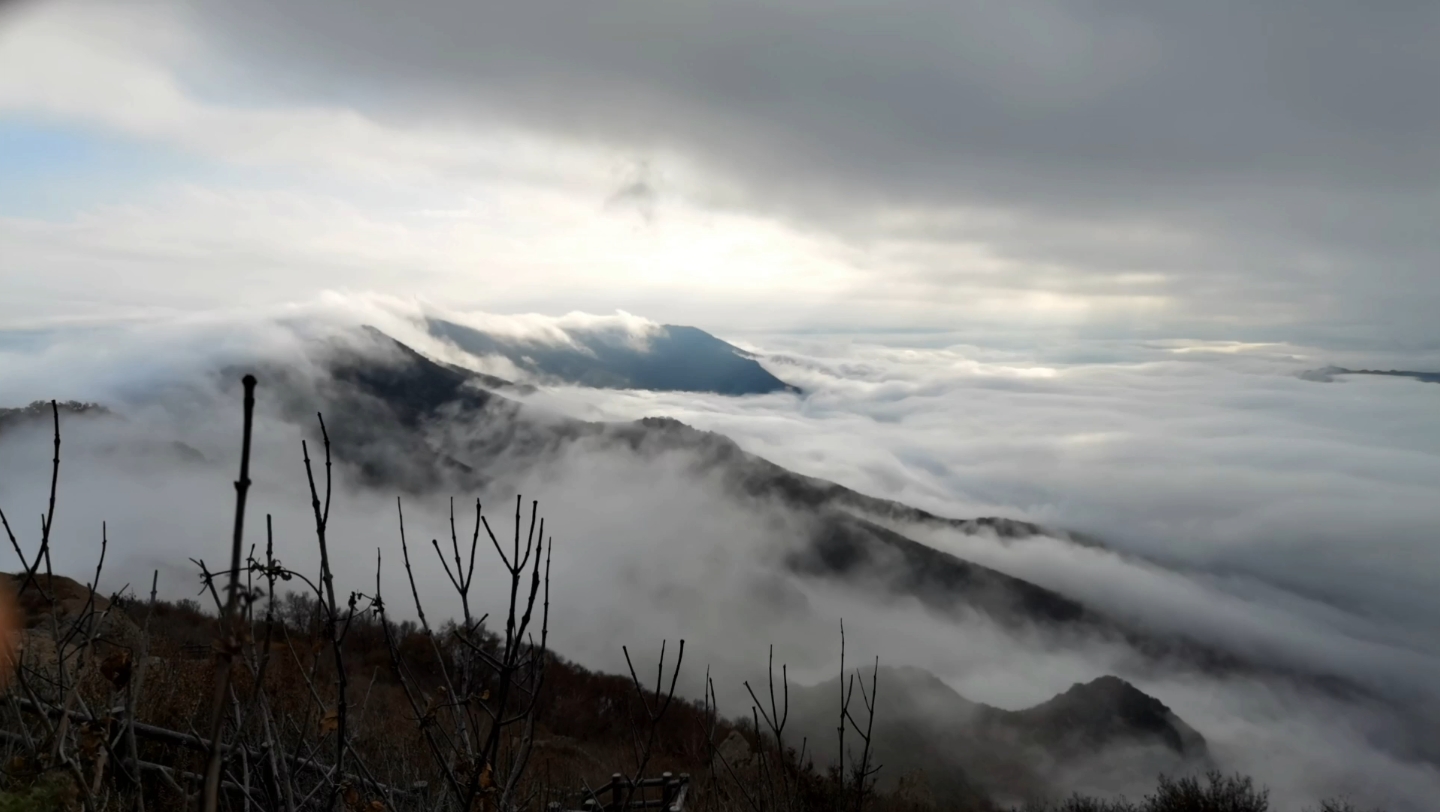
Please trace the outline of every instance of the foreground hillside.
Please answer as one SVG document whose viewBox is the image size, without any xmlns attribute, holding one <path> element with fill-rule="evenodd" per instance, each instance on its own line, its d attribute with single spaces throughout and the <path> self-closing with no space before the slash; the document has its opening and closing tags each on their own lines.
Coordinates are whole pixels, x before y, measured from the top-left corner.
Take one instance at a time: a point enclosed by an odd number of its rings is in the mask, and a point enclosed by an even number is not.
<svg viewBox="0 0 1440 812">
<path fill-rule="evenodd" d="M 526 801 L 510 801 L 516 809 L 544 809 L 552 802 L 578 807 L 621 775 L 683 774 L 687 793 L 678 810 L 823 810 L 852 805 L 869 810 L 993 810 L 996 799 L 1027 800 L 1027 810 L 1041 810 L 1063 773 L 1103 783 L 1117 764 L 1193 771 L 1206 766 L 1205 742 L 1159 702 L 1114 677 L 1079 686 L 1033 708 L 1012 713 L 969 702 L 923 671 L 885 668 L 871 673 L 865 709 L 849 715 L 852 742 L 866 750 L 850 788 L 838 773 L 815 766 L 842 762 L 826 730 L 847 707 L 838 681 L 806 688 L 783 687 L 778 716 L 759 699 L 752 718 L 722 719 L 708 702 L 674 698 L 664 679 L 643 687 L 636 677 L 595 673 L 544 651 L 544 681 L 521 712 L 523 727 L 506 736 L 507 749 L 524 749 Z M 145 799 L 155 809 L 190 808 L 202 793 L 209 742 L 201 734 L 225 648 L 224 623 L 193 601 L 169 602 L 128 595 L 105 598 L 67 577 L 0 573 L 0 590 L 15 596 L 23 618 L 8 695 L 20 714 L 0 727 L 12 755 L 0 802 L 33 803 L 36 809 L 122 809 Z M 378 607 L 344 616 L 339 645 L 333 643 L 325 599 L 292 592 L 252 617 L 228 673 L 236 715 L 260 714 L 264 741 L 231 748 L 242 762 L 223 764 L 219 801 L 227 809 L 246 801 L 263 809 L 309 808 L 291 801 L 301 786 L 317 805 L 330 787 L 346 809 L 360 810 L 450 808 L 443 786 L 463 778 L 464 760 L 434 765 L 426 752 L 443 717 L 462 705 L 486 701 L 506 683 L 495 673 L 458 706 L 447 698 L 466 668 L 465 640 L 478 640 L 489 655 L 504 657 L 502 639 L 474 625 L 470 636 L 452 622 L 437 630 L 386 621 Z M 1264 795 L 1243 780 L 1212 776 L 1209 783 L 1166 779 L 1138 808 L 1160 812 L 1263 812 Z M 347 761 L 357 772 L 335 782 L 324 753 L 336 737 L 345 737 Z M 480 808 L 500 808 L 494 768 L 477 773 Z M 1073 799 L 1055 809 L 1129 811 L 1126 802 Z M 349 724 L 337 714 L 339 690 L 349 699 Z M 244 722 L 220 735 L 248 742 Z M 34 742 L 60 742 L 48 753 Z"/>
</svg>

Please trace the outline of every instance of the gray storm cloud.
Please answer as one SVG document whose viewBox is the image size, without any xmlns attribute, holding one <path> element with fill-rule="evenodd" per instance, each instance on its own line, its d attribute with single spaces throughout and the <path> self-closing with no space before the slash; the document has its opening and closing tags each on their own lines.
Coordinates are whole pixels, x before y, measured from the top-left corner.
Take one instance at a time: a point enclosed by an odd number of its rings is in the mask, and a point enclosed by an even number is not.
<svg viewBox="0 0 1440 812">
<path fill-rule="evenodd" d="M 1429 45 L 1440 22 L 1434 3 L 1390 2 L 1381 10 L 1341 2 L 1063 3 L 1034 0 L 1001 4 L 907 0 L 902 3 L 607 3 L 585 9 L 546 0 L 521 5 L 424 0 L 398 14 L 388 2 L 212 2 L 194 0 L 194 17 L 223 52 L 290 96 L 353 99 L 357 84 L 375 89 L 366 112 L 384 120 L 504 120 L 657 157 L 677 153 L 715 172 L 711 204 L 768 212 L 830 229 L 863 246 L 884 274 L 854 293 L 897 320 L 888 300 L 944 299 L 974 261 L 954 249 L 981 244 L 1002 265 L 1013 288 L 1127 301 L 1167 298 L 1186 304 L 1162 318 L 1190 331 L 1304 332 L 1352 341 L 1429 342 L 1428 313 L 1439 293 L 1433 279 L 1440 114 L 1429 95 L 1440 79 L 1440 57 Z M 1149 330 L 1154 319 L 1141 315 L 1105 325 L 1110 330 Z"/>
</svg>

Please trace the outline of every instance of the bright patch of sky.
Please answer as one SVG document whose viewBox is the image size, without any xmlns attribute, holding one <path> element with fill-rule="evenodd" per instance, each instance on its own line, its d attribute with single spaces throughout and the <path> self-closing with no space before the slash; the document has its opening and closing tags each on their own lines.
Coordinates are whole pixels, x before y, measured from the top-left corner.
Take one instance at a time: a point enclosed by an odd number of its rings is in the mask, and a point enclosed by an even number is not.
<svg viewBox="0 0 1440 812">
<path fill-rule="evenodd" d="M 34 218 L 52 221 L 71 220 L 83 212 L 97 206 L 116 205 L 133 199 L 137 195 L 150 193 L 162 184 L 183 181 L 225 182 L 234 180 L 221 164 L 201 160 L 150 141 L 105 130 L 23 116 L 0 116 L 0 217 Z"/>
</svg>

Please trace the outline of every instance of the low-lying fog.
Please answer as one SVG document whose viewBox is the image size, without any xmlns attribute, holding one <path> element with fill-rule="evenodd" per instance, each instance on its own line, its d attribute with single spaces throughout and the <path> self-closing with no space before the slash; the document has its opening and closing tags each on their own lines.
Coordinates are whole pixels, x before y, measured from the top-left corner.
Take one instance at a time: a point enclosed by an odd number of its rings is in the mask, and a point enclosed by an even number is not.
<svg viewBox="0 0 1440 812">
<path fill-rule="evenodd" d="M 1096 549 L 1046 537 L 1016 542 L 908 527 L 895 528 L 929 545 L 1045 586 L 1138 625 L 1190 634 L 1249 658 L 1349 680 L 1369 696 L 1346 701 L 1280 681 L 1133 668 L 1133 658 L 1113 645 L 1053 646 L 979 618 L 943 618 L 900 596 L 883 602 L 793 578 L 778 563 L 804 520 L 769 504 L 739 501 L 690 471 L 683 452 L 645 459 L 580 442 L 555 462 L 503 472 L 493 493 L 436 493 L 405 500 L 407 535 L 430 617 L 459 612 L 428 541 L 448 538 L 447 499 L 456 496 L 457 523 L 467 543 L 477 496 L 497 532 L 509 532 L 516 491 L 538 499 L 554 542 L 552 642 L 559 653 L 599 669 L 623 670 L 622 643 L 645 659 L 665 640 L 686 639 L 686 687 L 694 696 L 709 664 L 728 713 L 745 712 L 739 680 L 756 675 L 772 642 L 798 682 L 833 677 L 843 617 L 852 660 L 928 668 L 970 699 L 1020 709 L 1104 673 L 1118 673 L 1160 699 L 1205 736 L 1222 766 L 1255 774 L 1284 809 L 1338 793 L 1398 810 L 1425 809 L 1440 792 L 1440 772 L 1414 733 L 1440 719 L 1440 546 L 1434 539 L 1440 520 L 1440 385 L 1355 376 L 1318 384 L 1297 374 L 1333 363 L 1364 367 L 1365 360 L 1303 347 L 1182 342 L 1068 342 L 1063 352 L 896 338 L 725 336 L 759 353 L 766 368 L 805 393 L 732 397 L 551 387 L 522 398 L 534 407 L 594 421 L 665 415 L 731 437 L 746 449 L 793 470 L 949 516 L 1005 515 L 1092 535 L 1106 546 Z M 165 596 L 193 596 L 198 584 L 191 556 L 217 566 L 228 546 L 240 421 L 239 398 L 172 386 L 254 353 L 294 360 L 294 332 L 273 324 L 218 318 L 168 325 L 42 335 L 0 344 L 0 407 L 51 397 L 105 402 L 119 420 L 66 419 L 53 557 L 57 570 L 85 581 L 94 568 L 103 520 L 111 540 L 103 587 L 141 586 L 157 568 Z M 300 450 L 302 431 L 267 408 L 262 380 L 247 539 L 263 545 L 264 514 L 273 514 L 278 554 L 293 567 L 313 566 L 317 558 Z M 412 612 L 400 560 L 395 494 L 353 486 L 341 466 L 330 525 L 339 586 L 372 592 L 377 551 L 384 557 L 381 587 L 395 611 Z M 34 549 L 48 485 L 51 434 L 43 421 L 0 433 L 0 503 L 27 549 Z M 483 545 L 477 585 L 487 610 L 499 605 L 500 575 Z M 405 330 L 400 315 L 352 314 L 432 353 L 444 352 Z M 1388 367 L 1427 359 L 1379 359 Z"/>
</svg>

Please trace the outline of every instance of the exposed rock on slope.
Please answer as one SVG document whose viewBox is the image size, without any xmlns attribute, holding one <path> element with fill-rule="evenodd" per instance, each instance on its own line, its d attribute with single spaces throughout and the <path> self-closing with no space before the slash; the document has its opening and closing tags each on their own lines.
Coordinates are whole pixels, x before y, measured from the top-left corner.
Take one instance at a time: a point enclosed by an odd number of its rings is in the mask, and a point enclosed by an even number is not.
<svg viewBox="0 0 1440 812">
<path fill-rule="evenodd" d="M 93 668 L 99 659 L 119 652 L 129 657 L 139 651 L 142 632 L 125 613 L 112 606 L 109 600 L 70 578 L 40 574 L 26 583 L 23 572 L 16 575 L 0 573 L 0 591 L 15 598 L 21 616 L 15 660 L 32 678 L 29 685 L 43 697 L 56 698 L 60 683 L 58 679 L 62 665 L 67 682 L 75 679 L 80 662 L 79 653 L 93 637 L 95 643 L 94 654 L 86 665 Z"/>
<path fill-rule="evenodd" d="M 79 629 L 78 635 L 96 633 L 104 642 L 124 647 L 138 645 L 139 630 L 122 611 L 112 611 L 109 599 L 68 577 L 38 574 L 18 593 L 17 601 L 22 613 L 24 629 L 50 633 L 53 622 L 65 635 L 72 629 Z M 23 573 L 15 575 L 0 573 L 0 589 L 12 595 L 18 591 L 23 581 Z"/>
</svg>

